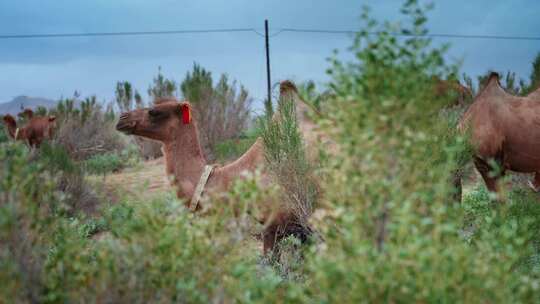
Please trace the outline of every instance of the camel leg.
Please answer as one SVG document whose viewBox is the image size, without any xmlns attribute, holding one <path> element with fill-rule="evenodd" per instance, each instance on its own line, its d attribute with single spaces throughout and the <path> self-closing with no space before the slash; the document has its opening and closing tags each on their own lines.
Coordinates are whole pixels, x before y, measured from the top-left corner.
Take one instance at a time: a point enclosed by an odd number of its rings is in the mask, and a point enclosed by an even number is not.
<svg viewBox="0 0 540 304">
<path fill-rule="evenodd" d="M 534 180 L 531 182 L 530 180 L 528 183 L 529 187 L 535 192 L 540 192 L 540 172 L 536 172 L 534 176 Z"/>
<path fill-rule="evenodd" d="M 277 249 L 276 247 L 278 240 L 278 226 L 274 224 L 271 224 L 270 226 L 265 229 L 262 235 L 263 237 L 263 252 L 266 256 L 269 252 L 273 258 L 274 256 L 275 258 Z"/>
<path fill-rule="evenodd" d="M 461 203 L 462 195 L 462 168 L 459 169 L 452 173 L 452 182 L 454 189 L 454 191 L 452 197 L 454 202 Z"/>
<path fill-rule="evenodd" d="M 498 190 L 497 182 L 499 178 L 503 175 L 505 175 L 503 171 L 501 175 L 495 176 L 490 176 L 493 169 L 487 162 L 480 158 L 476 157 L 474 157 L 474 162 L 475 166 L 480 173 L 489 191 L 493 192 L 497 192 Z"/>
</svg>

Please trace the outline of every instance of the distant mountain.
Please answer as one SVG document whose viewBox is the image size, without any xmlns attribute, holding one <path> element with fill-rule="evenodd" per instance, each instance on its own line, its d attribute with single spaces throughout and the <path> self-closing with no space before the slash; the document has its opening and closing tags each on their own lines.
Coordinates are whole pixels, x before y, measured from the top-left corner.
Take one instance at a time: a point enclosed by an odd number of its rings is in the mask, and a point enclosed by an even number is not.
<svg viewBox="0 0 540 304">
<path fill-rule="evenodd" d="M 21 109 L 28 108 L 34 109 L 38 107 L 38 106 L 42 106 L 48 108 L 56 107 L 57 101 L 55 100 L 45 98 L 22 96 L 18 96 L 11 101 L 4 103 L 0 103 L 0 115 L 5 114 L 10 114 L 15 115 L 21 111 Z"/>
</svg>

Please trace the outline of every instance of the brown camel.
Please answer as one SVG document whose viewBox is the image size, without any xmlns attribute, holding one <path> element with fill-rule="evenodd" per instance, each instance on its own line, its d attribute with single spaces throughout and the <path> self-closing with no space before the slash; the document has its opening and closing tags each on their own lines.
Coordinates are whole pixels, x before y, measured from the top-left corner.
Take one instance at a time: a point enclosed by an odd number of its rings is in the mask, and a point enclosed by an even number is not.
<svg viewBox="0 0 540 304">
<path fill-rule="evenodd" d="M 537 192 L 540 188 L 540 97 L 540 92 L 534 92 L 526 97 L 519 97 L 508 94 L 500 85 L 498 73 L 492 73 L 485 87 L 476 98 L 459 123 L 458 128 L 462 133 L 469 132 L 471 143 L 475 149 L 474 164 L 482 176 L 488 189 L 493 192 L 497 192 L 497 180 L 504 175 L 506 170 L 527 173 L 535 173 L 534 181 L 529 185 Z"/>
<path fill-rule="evenodd" d="M 464 106 L 468 100 L 472 100 L 472 92 L 469 88 L 464 86 L 457 80 L 443 80 L 438 78 L 434 78 L 435 82 L 434 91 L 436 97 L 447 96 L 451 93 L 455 94 L 456 96 L 455 100 L 453 100 L 451 106 Z"/>
<path fill-rule="evenodd" d="M 138 109 L 122 114 L 116 128 L 123 133 L 145 137 L 162 142 L 166 165 L 166 175 L 172 178 L 171 183 L 177 187 L 177 196 L 186 200 L 187 206 L 192 210 L 196 210 L 203 190 L 207 192 L 217 192 L 226 191 L 236 179 L 240 178 L 243 172 L 253 172 L 259 168 L 263 168 L 265 160 L 263 143 L 261 137 L 237 160 L 227 165 L 210 167 L 207 163 L 200 146 L 197 123 L 191 116 L 191 105 L 187 102 L 179 102 L 173 99 L 167 99 L 155 104 L 152 108 Z M 292 234 L 303 240 L 307 239 L 309 232 L 298 224 L 294 215 L 289 211 L 280 210 L 270 215 L 265 215 L 261 221 L 265 223 L 266 228 L 263 233 L 263 244 L 264 252 L 274 248 L 275 244 L 282 238 Z M 268 175 L 263 175 L 263 182 L 269 183 Z"/>
<path fill-rule="evenodd" d="M 29 121 L 22 127 L 17 127 L 17 123 L 14 117 L 8 114 L 3 117 L 4 124 L 6 125 L 8 135 L 15 140 L 24 140 L 31 148 L 38 148 L 44 139 L 51 139 L 54 131 L 56 116 L 34 116 L 33 111 L 29 109 L 25 109 L 19 116 L 26 117 Z"/>
</svg>

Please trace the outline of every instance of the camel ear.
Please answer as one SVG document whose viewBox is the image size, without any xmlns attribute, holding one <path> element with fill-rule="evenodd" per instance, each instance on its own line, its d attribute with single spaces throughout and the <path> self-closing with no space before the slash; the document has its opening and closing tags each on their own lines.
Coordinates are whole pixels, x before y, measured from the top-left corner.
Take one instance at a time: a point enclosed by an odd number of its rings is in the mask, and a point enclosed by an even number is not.
<svg viewBox="0 0 540 304">
<path fill-rule="evenodd" d="M 54 116 L 49 116 L 48 120 L 50 121 L 48 122 L 52 122 L 56 120 L 56 117 Z"/>
<path fill-rule="evenodd" d="M 180 106 L 180 114 L 182 117 L 183 124 L 187 124 L 191 123 L 192 116 L 191 109 L 191 105 L 190 107 L 189 103 L 182 103 Z"/>
</svg>

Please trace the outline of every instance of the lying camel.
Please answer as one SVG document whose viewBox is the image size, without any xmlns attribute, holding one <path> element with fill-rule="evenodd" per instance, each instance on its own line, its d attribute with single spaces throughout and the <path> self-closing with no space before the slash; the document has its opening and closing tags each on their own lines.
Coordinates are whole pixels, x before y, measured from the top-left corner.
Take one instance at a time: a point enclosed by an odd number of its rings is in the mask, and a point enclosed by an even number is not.
<svg viewBox="0 0 540 304">
<path fill-rule="evenodd" d="M 8 114 L 3 117 L 4 124 L 6 125 L 8 135 L 15 140 L 24 140 L 31 148 L 38 148 L 44 139 L 51 139 L 54 131 L 56 116 L 34 116 L 32 109 L 25 109 L 19 116 L 27 117 L 28 121 L 23 127 L 17 127 L 17 123 L 14 117 Z"/>
<path fill-rule="evenodd" d="M 540 188 L 540 94 L 538 90 L 525 97 L 518 97 L 506 93 L 499 83 L 499 77 L 498 73 L 492 73 L 485 88 L 480 92 L 462 118 L 458 126 L 458 130 L 463 133 L 470 132 L 470 140 L 475 150 L 474 163 L 484 180 L 488 189 L 493 192 L 497 192 L 497 180 L 504 175 L 506 170 L 525 173 L 535 173 L 534 181 L 529 185 L 537 192 Z"/>
<path fill-rule="evenodd" d="M 199 208 L 198 204 L 203 191 L 208 192 L 217 192 L 226 191 L 236 179 L 240 178 L 243 172 L 253 172 L 259 168 L 263 168 L 265 161 L 263 140 L 259 138 L 240 158 L 229 164 L 221 166 L 208 166 L 200 146 L 197 122 L 192 118 L 190 102 L 179 102 L 174 99 L 165 99 L 156 104 L 152 108 L 138 109 L 121 114 L 119 121 L 116 127 L 118 131 L 131 135 L 144 137 L 162 142 L 166 165 L 166 174 L 173 177 L 171 182 L 177 189 L 177 196 L 186 200 L 187 207 L 194 211 Z M 263 233 L 263 248 L 265 253 L 272 249 L 279 240 L 291 234 L 296 236 L 305 241 L 309 234 L 308 229 L 299 226 L 296 216 L 288 210 L 279 210 L 271 215 L 266 215 L 261 221 L 266 223 L 266 227 Z M 269 183 L 269 177 L 263 173 L 263 182 Z"/>
</svg>

